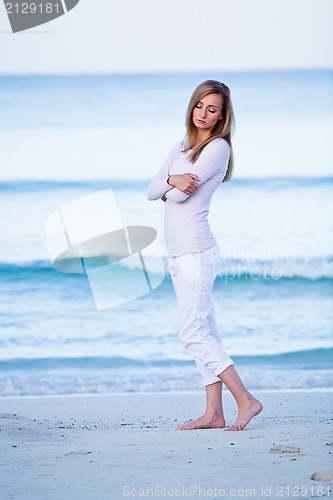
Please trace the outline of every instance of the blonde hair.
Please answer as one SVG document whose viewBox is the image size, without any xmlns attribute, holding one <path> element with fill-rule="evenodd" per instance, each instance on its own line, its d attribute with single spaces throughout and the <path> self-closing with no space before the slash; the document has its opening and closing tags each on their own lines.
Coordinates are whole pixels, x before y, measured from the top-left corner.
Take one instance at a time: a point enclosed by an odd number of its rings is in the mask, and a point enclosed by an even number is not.
<svg viewBox="0 0 333 500">
<path fill-rule="evenodd" d="M 186 117 L 186 134 L 184 152 L 191 150 L 195 142 L 196 132 L 196 128 L 192 120 L 193 110 L 201 100 L 205 96 L 212 93 L 220 95 L 222 100 L 222 119 L 218 120 L 209 138 L 193 149 L 189 155 L 189 159 L 193 164 L 197 160 L 205 147 L 212 141 L 217 138 L 224 138 L 230 147 L 230 155 L 228 169 L 222 182 L 228 182 L 232 177 L 234 161 L 233 160 L 233 153 L 231 137 L 234 129 L 235 121 L 229 88 L 224 84 L 215 80 L 207 80 L 202 83 L 194 90 L 187 108 Z"/>
</svg>

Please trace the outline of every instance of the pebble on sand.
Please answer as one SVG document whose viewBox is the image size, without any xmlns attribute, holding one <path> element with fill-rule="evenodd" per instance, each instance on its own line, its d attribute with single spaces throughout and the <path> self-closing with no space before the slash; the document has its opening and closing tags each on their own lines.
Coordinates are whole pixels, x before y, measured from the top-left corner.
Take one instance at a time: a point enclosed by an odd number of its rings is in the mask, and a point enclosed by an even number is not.
<svg viewBox="0 0 333 500">
<path fill-rule="evenodd" d="M 331 471 L 317 471 L 313 473 L 311 477 L 311 480 L 324 481 L 332 481 L 333 479 L 333 472 Z"/>
</svg>

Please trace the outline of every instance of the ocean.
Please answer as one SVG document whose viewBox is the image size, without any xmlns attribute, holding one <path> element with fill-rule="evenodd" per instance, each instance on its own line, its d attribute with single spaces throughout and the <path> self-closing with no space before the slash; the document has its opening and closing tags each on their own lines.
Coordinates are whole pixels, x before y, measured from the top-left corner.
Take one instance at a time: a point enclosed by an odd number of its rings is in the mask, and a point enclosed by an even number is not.
<svg viewBox="0 0 333 500">
<path fill-rule="evenodd" d="M 0 223 L 0 322 L 0 396 L 17 396 L 159 391 L 195 391 L 204 389 L 195 365 L 178 341 L 176 301 L 168 272 L 163 232 L 163 202 L 148 202 L 146 195 L 148 183 L 175 142 L 180 141 L 187 100 L 194 86 L 209 75 L 170 75 L 38 76 L 0 77 L 0 127 L 3 144 L 0 179 L 1 218 Z M 221 337 L 248 389 L 329 389 L 333 381 L 332 331 L 333 327 L 333 178 L 331 146 L 327 129 L 333 122 L 332 71 L 265 72 L 212 75 L 227 82 L 233 91 L 237 123 L 235 142 L 236 168 L 232 182 L 221 185 L 213 197 L 209 220 L 220 249 L 221 262 L 214 288 L 216 316 Z M 86 275 L 57 273 L 52 267 L 46 243 L 45 222 L 50 213 L 69 202 L 111 188 L 124 222 L 128 225 L 150 226 L 156 230 L 163 252 L 166 275 L 159 287 L 135 299 L 103 311 L 97 312 Z M 119 260 L 115 266 L 119 282 L 124 279 L 137 286 L 140 274 L 135 266 Z M 146 256 L 151 270 L 158 269 L 158 256 L 153 249 Z M 153 142 L 148 155 L 143 144 Z"/>
</svg>

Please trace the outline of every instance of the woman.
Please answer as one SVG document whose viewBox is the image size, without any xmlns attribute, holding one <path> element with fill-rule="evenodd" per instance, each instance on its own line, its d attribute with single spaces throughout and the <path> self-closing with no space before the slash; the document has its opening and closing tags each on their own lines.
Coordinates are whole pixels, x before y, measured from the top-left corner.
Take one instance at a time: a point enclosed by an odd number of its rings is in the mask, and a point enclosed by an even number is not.
<svg viewBox="0 0 333 500">
<path fill-rule="evenodd" d="M 262 412 L 262 404 L 250 394 L 243 384 L 234 367 L 233 362 L 223 349 L 221 340 L 217 331 L 212 296 L 213 284 L 218 269 L 219 259 L 218 247 L 209 226 L 207 218 L 211 198 L 220 183 L 229 181 L 232 175 L 233 163 L 231 133 L 234 122 L 234 116 L 228 87 L 222 83 L 214 80 L 207 80 L 198 86 L 193 93 L 187 109 L 186 122 L 187 133 L 184 141 L 174 146 L 164 164 L 148 187 L 148 200 L 162 199 L 165 203 L 165 238 L 169 255 L 168 264 L 177 299 L 179 319 L 179 334 L 182 344 L 194 357 L 198 369 L 206 387 L 206 410 L 203 416 L 177 429 L 188 430 L 202 428 L 222 428 L 226 427 L 222 403 L 222 385 L 225 384 L 234 397 L 238 406 L 238 414 L 234 425 L 225 429 L 237 431 L 242 430 L 254 416 Z"/>
</svg>

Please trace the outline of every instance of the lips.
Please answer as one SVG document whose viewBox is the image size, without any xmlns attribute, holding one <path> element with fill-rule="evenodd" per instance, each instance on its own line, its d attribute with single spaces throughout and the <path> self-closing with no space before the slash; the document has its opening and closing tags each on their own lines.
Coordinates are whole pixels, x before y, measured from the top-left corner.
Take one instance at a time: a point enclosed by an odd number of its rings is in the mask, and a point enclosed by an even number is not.
<svg viewBox="0 0 333 500">
<path fill-rule="evenodd" d="M 202 124 L 203 124 L 207 123 L 203 120 L 197 119 L 197 123 L 198 122 Z"/>
</svg>

